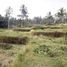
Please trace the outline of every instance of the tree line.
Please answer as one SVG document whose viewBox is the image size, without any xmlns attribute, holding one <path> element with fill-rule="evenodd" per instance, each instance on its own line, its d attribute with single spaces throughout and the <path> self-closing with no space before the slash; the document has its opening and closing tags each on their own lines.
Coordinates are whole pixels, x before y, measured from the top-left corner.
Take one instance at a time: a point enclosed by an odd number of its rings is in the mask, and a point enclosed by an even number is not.
<svg viewBox="0 0 67 67">
<path fill-rule="evenodd" d="M 19 17 L 19 19 L 12 17 L 12 15 L 13 9 L 10 7 L 6 9 L 5 16 L 4 17 L 0 15 L 0 27 L 5 27 L 9 28 L 18 27 L 23 27 L 37 25 L 49 25 L 54 24 L 67 23 L 67 14 L 66 9 L 62 8 L 61 7 L 55 15 L 51 15 L 53 14 L 50 12 L 48 12 L 48 15 L 42 18 L 40 15 L 40 17 L 38 16 L 33 18 L 33 19 L 27 17 L 29 17 L 27 7 L 23 4 L 20 9 L 21 14 L 17 16 Z"/>
</svg>

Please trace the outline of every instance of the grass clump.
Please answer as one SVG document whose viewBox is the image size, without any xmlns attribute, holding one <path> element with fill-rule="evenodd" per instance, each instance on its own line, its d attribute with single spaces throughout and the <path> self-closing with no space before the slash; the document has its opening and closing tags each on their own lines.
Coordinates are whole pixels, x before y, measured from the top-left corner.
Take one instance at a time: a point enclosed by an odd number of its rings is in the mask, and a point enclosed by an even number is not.
<svg viewBox="0 0 67 67">
<path fill-rule="evenodd" d="M 34 49 L 34 53 L 38 55 L 44 55 L 45 57 L 45 55 L 49 57 L 57 57 L 61 56 L 64 52 L 60 50 L 57 48 L 53 48 L 49 46 L 44 45 L 40 45 L 40 46 Z"/>
<path fill-rule="evenodd" d="M 44 54 L 50 50 L 48 46 L 44 45 L 39 46 L 38 48 L 34 49 L 34 52 L 37 54 Z"/>
</svg>

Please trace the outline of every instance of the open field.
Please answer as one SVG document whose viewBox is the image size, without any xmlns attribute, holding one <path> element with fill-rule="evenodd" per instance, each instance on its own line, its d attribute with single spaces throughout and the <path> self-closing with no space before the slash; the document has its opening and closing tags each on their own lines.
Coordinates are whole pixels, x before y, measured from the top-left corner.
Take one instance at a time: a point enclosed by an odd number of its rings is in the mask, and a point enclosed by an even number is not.
<svg viewBox="0 0 67 67">
<path fill-rule="evenodd" d="M 63 25 L 59 25 L 61 26 L 57 26 L 41 27 L 34 27 L 36 28 L 32 27 L 27 29 L 26 28 L 21 30 L 13 29 L 0 29 L 0 67 L 67 67 L 67 39 L 66 41 L 67 37 L 66 39 L 67 26 Z M 40 33 L 40 35 L 33 35 L 34 33 L 34 32 L 38 33 L 36 32 Z M 41 34 L 44 33 L 45 32 L 47 34 L 49 33 L 50 36 L 46 35 L 48 36 Z M 56 35 L 62 35 L 58 37 L 55 37 L 57 36 L 52 37 L 53 34 Z M 62 32 L 58 34 L 55 33 L 58 32 Z M 52 35 L 50 35 L 49 31 L 50 33 L 51 31 Z M 64 34 L 64 35 L 62 34 L 63 32 Z M 20 42 L 21 39 L 21 44 Z M 24 38 L 26 39 L 23 39 Z M 22 43 L 23 42 L 25 43 Z"/>
</svg>

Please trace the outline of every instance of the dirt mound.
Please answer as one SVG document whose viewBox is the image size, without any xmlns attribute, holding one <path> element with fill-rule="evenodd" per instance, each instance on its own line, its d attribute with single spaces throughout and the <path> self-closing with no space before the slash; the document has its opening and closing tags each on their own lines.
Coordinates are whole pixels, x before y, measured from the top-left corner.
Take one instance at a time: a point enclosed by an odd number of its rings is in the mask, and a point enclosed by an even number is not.
<svg viewBox="0 0 67 67">
<path fill-rule="evenodd" d="M 18 37 L 14 37 L 4 36 L 0 36 L 0 43 L 4 43 L 17 44 L 26 44 L 28 40 L 28 37 L 20 37 L 22 38 Z"/>
<path fill-rule="evenodd" d="M 41 35 L 54 37 L 61 37 L 65 35 L 65 33 L 63 32 L 32 32 L 33 35 L 37 35 L 37 36 Z"/>
<path fill-rule="evenodd" d="M 13 31 L 19 31 L 24 32 L 28 32 L 32 29 L 28 28 L 16 28 L 18 29 L 13 29 Z"/>
</svg>

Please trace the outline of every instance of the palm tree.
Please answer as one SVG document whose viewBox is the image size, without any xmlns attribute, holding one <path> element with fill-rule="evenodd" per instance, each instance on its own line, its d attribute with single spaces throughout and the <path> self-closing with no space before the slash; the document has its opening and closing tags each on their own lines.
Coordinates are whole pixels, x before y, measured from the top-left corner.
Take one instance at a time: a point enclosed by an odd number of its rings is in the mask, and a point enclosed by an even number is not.
<svg viewBox="0 0 67 67">
<path fill-rule="evenodd" d="M 63 23 L 64 22 L 64 18 L 66 14 L 66 10 L 63 8 L 59 9 L 59 10 L 56 15 L 55 13 L 56 18 L 57 16 L 59 20 Z"/>
<path fill-rule="evenodd" d="M 9 27 L 9 20 L 13 11 L 13 10 L 10 6 L 8 7 L 10 8 L 6 9 L 6 13 L 5 18 L 7 19 L 8 25 L 8 29 Z"/>
<path fill-rule="evenodd" d="M 50 11 L 46 17 L 46 21 L 47 21 L 49 25 L 54 23 L 54 18 L 51 13 Z"/>
<path fill-rule="evenodd" d="M 21 13 L 21 15 L 17 15 L 20 17 L 21 17 L 21 18 L 23 22 L 23 27 L 24 25 L 24 20 L 27 20 L 28 18 L 28 14 L 27 7 L 23 4 L 20 9 Z M 22 28 L 22 23 L 20 23 L 21 25 Z"/>
</svg>

